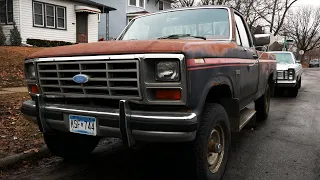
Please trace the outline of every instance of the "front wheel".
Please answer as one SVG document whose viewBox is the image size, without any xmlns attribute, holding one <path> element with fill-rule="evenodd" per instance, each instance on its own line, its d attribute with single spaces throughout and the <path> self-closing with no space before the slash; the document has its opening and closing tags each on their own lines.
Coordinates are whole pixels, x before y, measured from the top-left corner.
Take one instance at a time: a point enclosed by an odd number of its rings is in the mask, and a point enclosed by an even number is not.
<svg viewBox="0 0 320 180">
<path fill-rule="evenodd" d="M 269 84 L 267 84 L 265 91 L 265 92 L 260 98 L 255 101 L 255 109 L 257 112 L 257 120 L 264 120 L 268 117 L 270 106 L 270 95 L 271 93 Z M 278 91 L 277 89 L 276 92 Z"/>
<path fill-rule="evenodd" d="M 99 142 L 100 138 L 98 137 L 91 136 L 64 132 L 54 132 L 52 133 L 44 133 L 44 140 L 49 150 L 55 155 L 61 157 L 65 159 L 74 160 L 78 157 L 83 157 L 88 155 L 95 149 Z"/>
<path fill-rule="evenodd" d="M 205 107 L 197 134 L 196 138 L 189 149 L 194 154 L 192 157 L 193 162 L 190 162 L 195 165 L 194 168 L 190 169 L 196 177 L 194 179 L 209 180 L 217 180 L 221 179 L 224 173 L 225 169 L 228 159 L 230 147 L 231 137 L 230 125 L 227 114 L 223 106 L 213 103 L 208 103 Z"/>
<path fill-rule="evenodd" d="M 288 92 L 290 97 L 297 97 L 299 89 L 299 84 L 298 84 L 294 87 L 289 89 Z"/>
</svg>

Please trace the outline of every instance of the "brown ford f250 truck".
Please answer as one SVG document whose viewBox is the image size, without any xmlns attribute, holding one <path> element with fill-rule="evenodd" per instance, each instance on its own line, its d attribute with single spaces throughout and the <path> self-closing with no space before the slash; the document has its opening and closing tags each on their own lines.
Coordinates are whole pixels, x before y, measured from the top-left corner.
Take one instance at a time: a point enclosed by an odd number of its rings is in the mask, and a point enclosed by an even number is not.
<svg viewBox="0 0 320 180">
<path fill-rule="evenodd" d="M 75 158 L 86 155 L 93 151 L 97 145 L 100 137 L 116 137 L 121 138 L 125 146 L 130 147 L 140 143 L 153 142 L 182 143 L 190 161 L 191 170 L 197 179 L 216 180 L 222 177 L 227 161 L 230 148 L 231 132 L 239 132 L 255 115 L 259 121 L 267 118 L 270 105 L 270 95 L 274 86 L 276 67 L 276 62 L 273 55 L 258 51 L 254 48 L 269 44 L 270 38 L 262 35 L 253 38 L 242 15 L 234 9 L 222 6 L 208 6 L 192 8 L 178 9 L 143 15 L 132 20 L 115 41 L 81 44 L 62 47 L 48 48 L 35 53 L 26 59 L 25 66 L 27 84 L 32 100 L 24 102 L 21 109 L 24 115 L 38 124 L 48 148 L 56 155 L 66 158 Z M 253 101 L 256 109 L 247 108 Z"/>
</svg>

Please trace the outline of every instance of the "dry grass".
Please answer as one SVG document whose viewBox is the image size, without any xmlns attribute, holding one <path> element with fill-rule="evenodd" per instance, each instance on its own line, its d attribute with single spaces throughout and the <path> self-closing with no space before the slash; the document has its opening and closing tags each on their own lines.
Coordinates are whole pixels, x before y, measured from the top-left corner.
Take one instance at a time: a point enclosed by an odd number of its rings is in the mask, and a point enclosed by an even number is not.
<svg viewBox="0 0 320 180">
<path fill-rule="evenodd" d="M 1 103 L 0 110 L 0 158 L 6 157 L 6 156 L 14 154 L 23 152 L 31 149 L 38 148 L 42 147 L 44 143 L 42 139 L 42 135 L 39 131 L 38 126 L 30 122 L 25 119 L 20 111 L 20 109 L 22 102 L 30 98 L 28 93 L 14 93 L 10 94 L 0 95 L 0 105 Z"/>
<path fill-rule="evenodd" d="M 23 86 L 25 85 L 24 76 L 24 59 L 28 56 L 35 52 L 40 50 L 44 48 L 28 47 L 24 47 L 4 46 L 0 46 L 0 88 L 13 87 L 18 87 Z"/>
</svg>

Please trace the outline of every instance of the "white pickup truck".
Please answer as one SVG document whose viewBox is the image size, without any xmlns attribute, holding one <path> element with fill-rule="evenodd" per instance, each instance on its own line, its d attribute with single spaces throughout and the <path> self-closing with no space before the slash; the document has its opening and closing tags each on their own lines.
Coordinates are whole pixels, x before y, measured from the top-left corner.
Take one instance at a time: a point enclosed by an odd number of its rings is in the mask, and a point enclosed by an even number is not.
<svg viewBox="0 0 320 180">
<path fill-rule="evenodd" d="M 267 52 L 273 54 L 276 56 L 277 64 L 277 76 L 276 81 L 275 92 L 279 92 L 283 91 L 288 90 L 288 92 L 291 97 L 296 97 L 298 94 L 298 92 L 301 87 L 301 83 L 303 70 L 300 61 L 297 60 L 292 52 L 284 51 L 274 51 L 270 52 Z"/>
</svg>

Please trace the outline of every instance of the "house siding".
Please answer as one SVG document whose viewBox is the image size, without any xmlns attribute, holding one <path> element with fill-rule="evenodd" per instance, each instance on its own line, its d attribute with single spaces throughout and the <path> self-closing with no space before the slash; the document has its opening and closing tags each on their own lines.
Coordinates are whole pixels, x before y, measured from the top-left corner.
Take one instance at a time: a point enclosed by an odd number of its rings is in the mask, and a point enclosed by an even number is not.
<svg viewBox="0 0 320 180">
<path fill-rule="evenodd" d="M 20 32 L 21 32 L 20 25 L 20 1 L 18 0 L 13 0 L 13 17 L 17 27 Z M 10 31 L 12 28 L 13 30 L 13 25 L 3 25 L 3 31 L 7 41 L 7 45 L 9 43 Z"/>
<path fill-rule="evenodd" d="M 143 8 L 133 6 L 129 6 L 128 1 L 129 0 L 93 0 L 96 2 L 101 3 L 115 8 L 118 10 L 109 12 L 109 38 L 117 38 L 124 28 L 126 27 L 127 23 L 127 13 L 130 13 L 142 11 L 157 12 L 158 10 L 158 5 L 155 0 L 145 0 L 145 9 Z M 106 16 L 107 15 L 103 14 L 101 16 L 101 20 L 99 24 L 99 38 L 105 38 L 106 40 Z M 170 9 L 171 7 L 170 3 L 165 3 L 165 9 Z"/>
<path fill-rule="evenodd" d="M 21 30 L 22 41 L 25 42 L 29 38 L 41 39 L 46 40 L 52 40 L 65 41 L 75 43 L 76 41 L 76 20 L 75 5 L 82 5 L 84 4 L 76 3 L 71 1 L 59 0 L 37 0 L 40 2 L 48 3 L 52 4 L 66 7 L 66 30 L 53 29 L 37 27 L 33 26 L 33 0 L 22 0 L 21 5 L 23 8 L 20 13 L 21 20 L 20 24 L 22 28 Z M 98 39 L 98 19 L 97 15 L 89 15 L 88 20 L 88 37 L 89 42 L 96 42 Z M 95 18 L 96 16 L 96 20 L 94 20 Z"/>
<path fill-rule="evenodd" d="M 109 6 L 113 7 L 118 10 L 108 12 L 109 13 L 109 38 L 116 38 L 124 28 L 126 25 L 126 16 L 127 0 L 95 0 L 95 2 L 97 2 Z M 99 38 L 105 38 L 106 40 L 106 14 L 101 14 L 101 19 L 99 25 Z"/>
<path fill-rule="evenodd" d="M 98 14 L 89 14 L 88 17 L 88 40 L 89 44 L 91 42 L 97 42 L 98 38 Z"/>
</svg>

